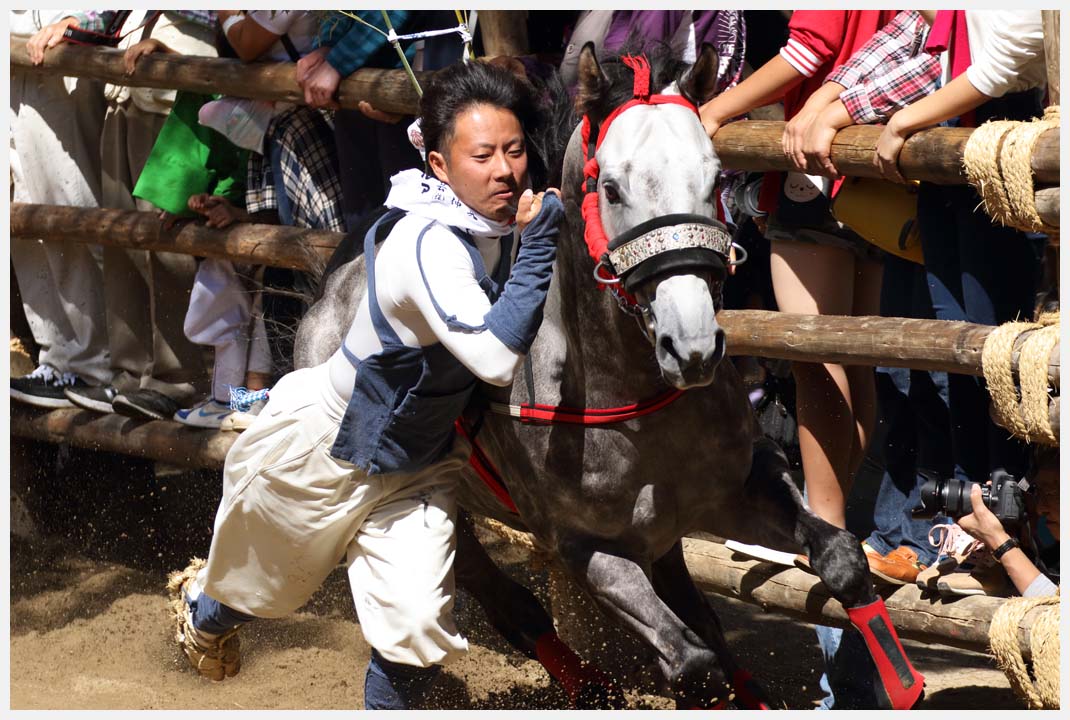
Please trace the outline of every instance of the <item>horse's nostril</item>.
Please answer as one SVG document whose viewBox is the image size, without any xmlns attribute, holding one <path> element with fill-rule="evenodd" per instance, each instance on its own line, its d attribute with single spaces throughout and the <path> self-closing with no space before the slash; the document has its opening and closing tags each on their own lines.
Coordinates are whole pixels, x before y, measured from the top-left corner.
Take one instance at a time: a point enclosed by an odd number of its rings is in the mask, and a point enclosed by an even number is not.
<svg viewBox="0 0 1070 720">
<path fill-rule="evenodd" d="M 682 363 L 682 359 L 678 354 L 674 343 L 671 337 L 667 335 L 663 335 L 659 340 L 659 345 L 662 349 L 665 352 L 677 360 Z"/>
<path fill-rule="evenodd" d="M 724 356 L 726 352 L 726 340 L 724 331 L 718 328 L 715 338 L 715 346 L 711 361 L 715 363 L 720 361 Z"/>
</svg>

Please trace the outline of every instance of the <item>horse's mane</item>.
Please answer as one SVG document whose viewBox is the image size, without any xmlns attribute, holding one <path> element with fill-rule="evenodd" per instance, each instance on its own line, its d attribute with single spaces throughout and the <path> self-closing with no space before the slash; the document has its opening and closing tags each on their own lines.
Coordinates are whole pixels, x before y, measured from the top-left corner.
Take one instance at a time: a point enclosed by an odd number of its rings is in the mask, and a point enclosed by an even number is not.
<svg viewBox="0 0 1070 720">
<path fill-rule="evenodd" d="M 538 187 L 553 186 L 560 187 L 564 157 L 569 140 L 581 118 L 581 113 L 577 111 L 575 99 L 563 82 L 558 72 L 554 71 L 545 77 L 531 79 L 540 100 L 540 117 L 527 134 L 532 163 L 532 181 Z M 621 56 L 645 54 L 651 67 L 651 91 L 655 93 L 674 82 L 678 82 L 689 68 L 688 64 L 675 58 L 668 43 L 648 41 L 634 33 L 617 53 L 600 55 L 599 62 L 609 81 L 609 87 L 595 98 L 588 109 L 594 118 L 605 118 L 613 109 L 633 98 L 634 71 L 621 61 Z"/>
</svg>

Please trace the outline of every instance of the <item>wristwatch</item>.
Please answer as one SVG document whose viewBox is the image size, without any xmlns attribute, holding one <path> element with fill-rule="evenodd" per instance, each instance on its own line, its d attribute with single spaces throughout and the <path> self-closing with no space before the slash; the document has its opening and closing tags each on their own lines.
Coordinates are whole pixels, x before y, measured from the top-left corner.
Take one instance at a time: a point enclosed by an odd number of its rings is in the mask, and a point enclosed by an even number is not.
<svg viewBox="0 0 1070 720">
<path fill-rule="evenodd" d="M 1000 561 L 1002 557 L 1013 548 L 1020 547 L 1018 541 L 1013 538 L 1009 538 L 993 551 L 993 558 Z"/>
</svg>

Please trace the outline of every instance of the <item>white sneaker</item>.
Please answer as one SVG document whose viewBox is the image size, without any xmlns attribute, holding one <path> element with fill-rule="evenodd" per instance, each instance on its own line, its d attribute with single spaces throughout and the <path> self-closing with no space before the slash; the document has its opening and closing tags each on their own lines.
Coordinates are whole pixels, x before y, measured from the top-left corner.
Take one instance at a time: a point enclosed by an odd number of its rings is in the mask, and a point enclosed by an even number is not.
<svg viewBox="0 0 1070 720">
<path fill-rule="evenodd" d="M 233 412 L 228 404 L 219 402 L 214 399 L 210 398 L 188 409 L 181 409 L 174 413 L 173 419 L 180 423 L 191 427 L 210 428 L 220 428 L 224 420 Z"/>
<path fill-rule="evenodd" d="M 796 567 L 798 555 L 794 553 L 774 550 L 760 545 L 753 545 L 741 543 L 733 540 L 726 540 L 725 547 L 735 552 L 776 564 L 792 567 Z"/>
</svg>

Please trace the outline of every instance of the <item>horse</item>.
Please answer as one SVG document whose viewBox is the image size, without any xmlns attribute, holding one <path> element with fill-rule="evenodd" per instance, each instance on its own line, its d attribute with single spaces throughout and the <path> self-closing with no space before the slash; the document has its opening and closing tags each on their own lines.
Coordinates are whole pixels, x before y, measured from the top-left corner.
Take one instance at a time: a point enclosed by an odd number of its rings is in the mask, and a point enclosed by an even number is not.
<svg viewBox="0 0 1070 720">
<path fill-rule="evenodd" d="M 835 598 L 848 609 L 879 604 L 858 539 L 812 514 L 792 481 L 784 452 L 760 432 L 738 374 L 725 357 L 725 335 L 717 320 L 730 240 L 714 220 L 713 192 L 720 164 L 694 108 L 712 94 L 718 59 L 712 47 L 704 46 L 692 68 L 655 53 L 648 58 L 598 58 L 590 45 L 581 51 L 575 113 L 559 166 L 566 214 L 542 326 L 527 358 L 524 376 L 508 388 L 485 387 L 460 420 L 458 442 L 472 442 L 475 460 L 458 481 L 461 507 L 534 535 L 605 615 L 651 648 L 666 688 L 680 707 L 723 707 L 731 697 L 738 707 L 768 708 L 762 689 L 735 661 L 714 612 L 687 572 L 681 538 L 697 531 L 804 555 Z M 552 620 L 530 591 L 508 578 L 485 553 L 464 516 L 458 523 L 457 581 L 474 595 L 491 622 L 513 646 L 546 666 L 578 706 L 601 707 L 618 701 L 597 672 L 584 670 L 556 636 Z M 364 291 L 363 258 L 345 253 L 330 265 L 322 293 L 299 326 L 294 364 L 303 366 L 325 361 L 337 348 Z M 879 640 L 893 640 L 892 665 L 910 690 L 885 697 L 889 706 L 910 707 L 922 686 L 888 623 Z M 488 488 L 489 466 L 496 467 L 508 489 L 507 499 Z"/>
</svg>

